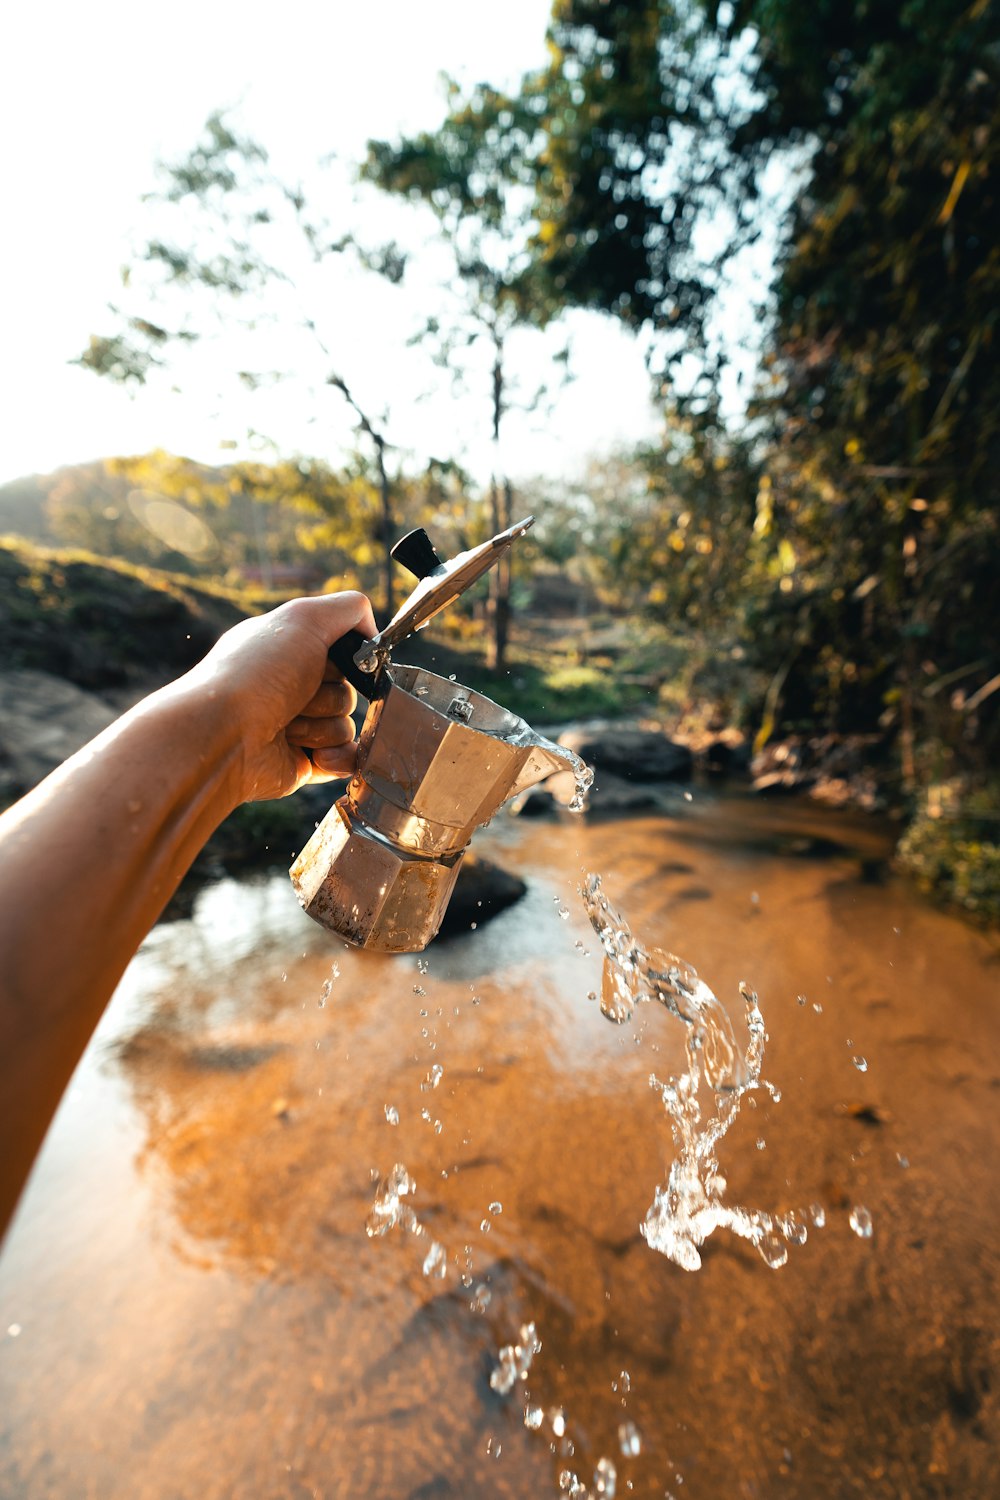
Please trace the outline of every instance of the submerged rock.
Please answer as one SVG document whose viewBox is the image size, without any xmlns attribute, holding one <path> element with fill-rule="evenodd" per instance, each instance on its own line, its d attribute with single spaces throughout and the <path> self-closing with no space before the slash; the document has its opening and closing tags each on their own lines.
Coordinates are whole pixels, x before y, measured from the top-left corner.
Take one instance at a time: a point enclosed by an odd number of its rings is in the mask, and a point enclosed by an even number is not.
<svg viewBox="0 0 1000 1500">
<path fill-rule="evenodd" d="M 526 893 L 527 887 L 523 880 L 489 860 L 473 854 L 466 854 L 460 869 L 455 888 L 444 916 L 438 936 L 448 937 L 481 925 L 518 901 Z"/>
</svg>

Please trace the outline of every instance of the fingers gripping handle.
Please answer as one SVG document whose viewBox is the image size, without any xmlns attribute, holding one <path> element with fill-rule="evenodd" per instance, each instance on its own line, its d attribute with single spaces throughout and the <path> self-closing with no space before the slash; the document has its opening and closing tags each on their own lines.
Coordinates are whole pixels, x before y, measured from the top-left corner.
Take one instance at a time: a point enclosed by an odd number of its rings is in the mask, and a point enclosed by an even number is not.
<svg viewBox="0 0 1000 1500">
<path fill-rule="evenodd" d="M 384 691 L 386 674 L 380 667 L 376 672 L 365 671 L 355 663 L 355 656 L 368 642 L 368 638 L 356 630 L 350 630 L 329 648 L 328 657 L 351 685 L 369 701 L 380 697 Z"/>
</svg>

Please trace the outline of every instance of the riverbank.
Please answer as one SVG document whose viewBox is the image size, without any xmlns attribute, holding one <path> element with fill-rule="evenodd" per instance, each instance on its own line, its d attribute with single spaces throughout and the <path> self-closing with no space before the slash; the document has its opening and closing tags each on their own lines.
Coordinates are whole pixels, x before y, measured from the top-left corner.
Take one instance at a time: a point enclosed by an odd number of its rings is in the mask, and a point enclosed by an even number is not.
<svg viewBox="0 0 1000 1500">
<path fill-rule="evenodd" d="M 1000 923 L 1000 845 L 996 841 L 996 800 L 988 788 L 952 796 L 903 794 L 888 736 L 796 733 L 754 744 L 755 708 L 767 688 L 733 650 L 716 652 L 639 623 L 548 618 L 542 592 L 535 615 L 525 614 L 514 627 L 510 664 L 502 674 L 487 671 L 480 639 L 467 621 L 442 616 L 432 632 L 407 641 L 406 659 L 483 691 L 555 737 L 582 721 L 585 732 L 613 733 L 616 724 L 660 741 L 661 776 L 618 763 L 603 794 L 604 812 L 634 812 L 654 805 L 688 777 L 729 784 L 764 797 L 802 796 L 828 807 L 886 817 L 897 831 L 897 861 L 927 895 L 987 924 Z M 15 799 L 140 696 L 192 666 L 229 624 L 278 601 L 89 556 L 0 539 L 0 625 L 4 670 L 0 675 L 0 805 Z M 187 904 L 197 883 L 242 869 L 288 864 L 331 803 L 330 789 L 314 789 L 284 802 L 238 808 L 201 854 L 180 901 Z"/>
</svg>

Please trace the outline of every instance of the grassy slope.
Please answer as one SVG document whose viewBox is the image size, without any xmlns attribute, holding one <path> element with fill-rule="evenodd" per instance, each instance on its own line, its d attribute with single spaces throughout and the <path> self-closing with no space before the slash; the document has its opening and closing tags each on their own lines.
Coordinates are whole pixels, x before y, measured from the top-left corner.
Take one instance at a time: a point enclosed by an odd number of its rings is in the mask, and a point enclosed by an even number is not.
<svg viewBox="0 0 1000 1500">
<path fill-rule="evenodd" d="M 79 552 L 43 548 L 20 539 L 0 537 L 0 644 L 4 666 L 43 669 L 92 691 L 154 685 L 176 675 L 193 665 L 227 627 L 265 605 L 263 599 Z"/>
</svg>

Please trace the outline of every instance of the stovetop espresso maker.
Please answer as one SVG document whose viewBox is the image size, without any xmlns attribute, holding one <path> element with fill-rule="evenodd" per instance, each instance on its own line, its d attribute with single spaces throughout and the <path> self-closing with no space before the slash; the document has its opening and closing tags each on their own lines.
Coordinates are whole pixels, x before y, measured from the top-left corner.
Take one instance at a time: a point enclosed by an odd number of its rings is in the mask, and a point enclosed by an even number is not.
<svg viewBox="0 0 1000 1500">
<path fill-rule="evenodd" d="M 289 874 L 301 904 L 310 916 L 354 945 L 389 952 L 421 951 L 437 933 L 474 830 L 487 823 L 506 800 L 557 772 L 572 770 L 577 763 L 572 753 L 536 734 L 524 720 L 461 684 L 416 667 L 390 663 L 392 649 L 450 603 L 487 571 L 532 524 L 530 516 L 478 547 L 443 563 L 423 530 L 412 532 L 393 547 L 393 556 L 420 580 L 388 626 L 371 640 L 351 631 L 331 648 L 330 657 L 370 704 L 359 739 L 357 769 L 345 793 L 332 807 L 293 864 Z"/>
</svg>

